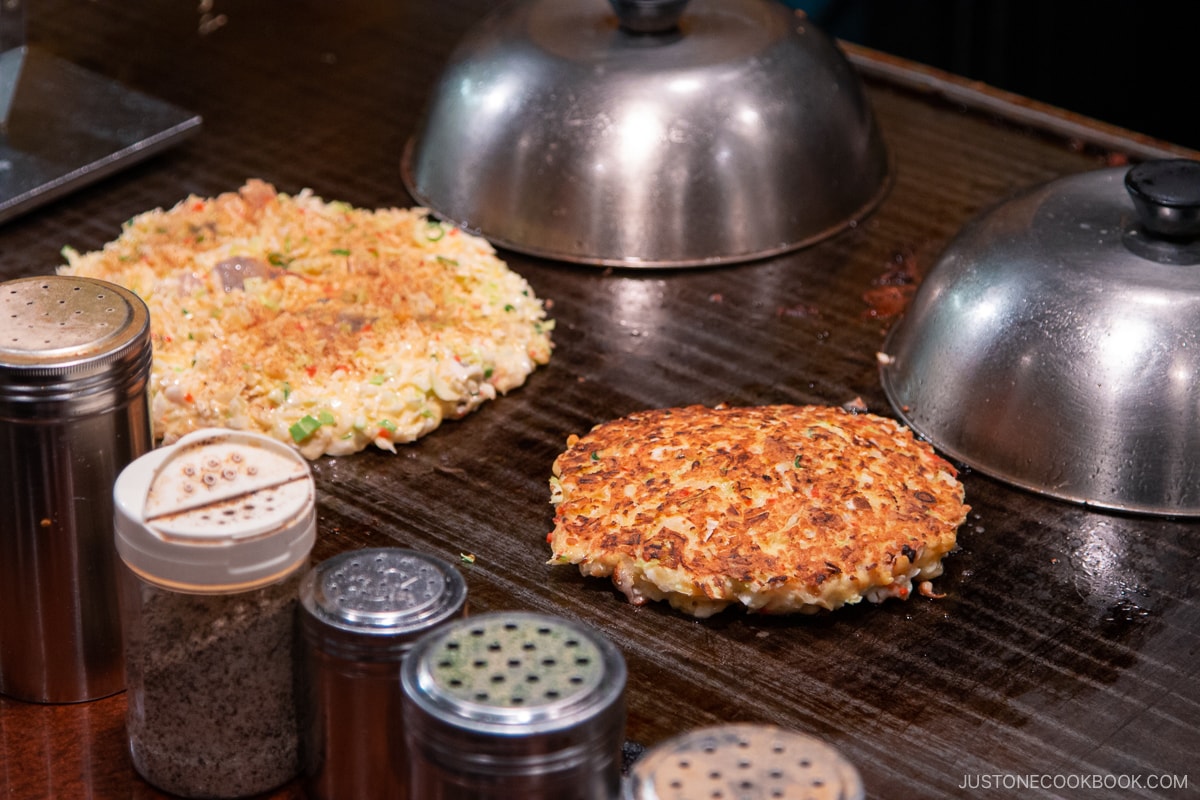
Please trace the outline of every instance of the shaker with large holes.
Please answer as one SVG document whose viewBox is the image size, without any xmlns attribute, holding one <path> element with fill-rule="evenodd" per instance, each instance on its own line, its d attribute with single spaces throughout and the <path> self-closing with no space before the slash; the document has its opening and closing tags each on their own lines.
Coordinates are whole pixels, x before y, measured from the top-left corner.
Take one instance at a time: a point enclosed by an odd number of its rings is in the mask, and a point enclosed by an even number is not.
<svg viewBox="0 0 1200 800">
<path fill-rule="evenodd" d="M 410 774 L 410 797 L 431 800 L 614 800 L 619 793 L 625 717 L 625 663 L 617 648 L 600 633 L 567 619 L 529 612 L 494 612 L 454 622 L 422 637 L 402 665 L 403 719 Z"/>
<path fill-rule="evenodd" d="M 152 447 L 148 389 L 151 365 L 149 310 L 134 293 L 110 283 L 81 277 L 43 276 L 0 283 L 0 692 L 27 701 L 58 703 L 85 701 L 117 693 L 124 687 L 113 533 L 112 487 L 121 469 Z"/>
<path fill-rule="evenodd" d="M 316 530 L 315 486 L 306 461 L 293 448 L 264 436 L 226 430 L 200 430 L 134 461 L 120 475 L 115 485 L 116 547 L 123 565 L 120 593 L 128 694 L 127 733 L 133 767 L 153 786 L 183 797 L 234 798 L 265 792 L 290 780 L 299 773 L 299 746 L 294 685 L 294 652 L 298 586 L 307 571 Z"/>
<path fill-rule="evenodd" d="M 632 767 L 622 800 L 693 800 L 697 798 L 721 798 L 725 800 L 862 800 L 864 792 L 859 774 L 855 767 L 833 747 L 814 737 L 770 725 L 735 723 L 692 730 L 661 743 L 647 751 Z"/>
</svg>

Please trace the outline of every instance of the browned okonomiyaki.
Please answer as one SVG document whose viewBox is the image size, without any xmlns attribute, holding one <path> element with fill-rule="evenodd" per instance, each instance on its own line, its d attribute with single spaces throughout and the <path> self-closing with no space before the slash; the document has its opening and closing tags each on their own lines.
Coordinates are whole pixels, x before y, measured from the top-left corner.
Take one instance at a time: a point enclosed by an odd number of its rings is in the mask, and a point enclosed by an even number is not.
<svg viewBox="0 0 1200 800">
<path fill-rule="evenodd" d="M 609 577 L 634 605 L 660 599 L 695 617 L 706 617 L 736 603 L 759 613 L 810 613 L 851 603 L 908 597 L 915 582 L 924 593 L 931 593 L 928 581 L 942 573 L 941 559 L 956 546 L 956 532 L 969 510 L 954 468 L 897 421 L 834 407 L 781 405 L 756 407 L 689 407 L 643 411 L 596 426 L 584 436 L 569 436 L 566 450 L 555 460 L 551 488 L 555 527 L 548 537 L 554 564 L 577 564 L 584 575 Z"/>
</svg>

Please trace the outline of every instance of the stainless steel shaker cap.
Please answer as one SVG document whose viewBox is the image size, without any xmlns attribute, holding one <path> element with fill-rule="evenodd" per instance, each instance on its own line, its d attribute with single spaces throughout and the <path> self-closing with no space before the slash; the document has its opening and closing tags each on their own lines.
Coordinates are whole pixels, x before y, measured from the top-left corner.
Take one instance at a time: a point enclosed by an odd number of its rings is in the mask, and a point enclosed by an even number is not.
<svg viewBox="0 0 1200 800">
<path fill-rule="evenodd" d="M 615 706 L 624 693 L 625 663 L 618 650 L 602 635 L 564 618 L 525 612 L 497 612 L 460 620 L 425 636 L 410 653 L 402 672 L 402 686 L 414 705 L 439 723 L 480 734 L 505 736 L 532 735 L 567 729 Z"/>
<path fill-rule="evenodd" d="M 452 622 L 422 637 L 401 665 L 402 712 L 414 797 L 467 797 L 496 800 L 521 797 L 527 800 L 610 800 L 619 792 L 625 716 L 625 663 L 618 650 L 601 633 L 564 618 L 525 612 L 495 612 Z"/>
<path fill-rule="evenodd" d="M 114 284 L 90 278 L 53 275 L 15 279 L 0 284 L 0 416 L 19 419 L 62 415 L 66 406 L 72 414 L 89 414 L 111 406 L 114 398 L 122 401 L 145 390 L 151 359 L 148 308 L 133 292 Z"/>
<path fill-rule="evenodd" d="M 504 4 L 477 25 L 457 47 L 436 86 L 422 122 L 403 154 L 402 177 L 412 197 L 439 216 L 513 250 L 579 263 L 631 267 L 673 267 L 727 263 L 757 258 L 804 246 L 834 234 L 869 213 L 887 191 L 889 168 L 883 143 L 857 75 L 832 40 L 803 17 L 770 0 L 519 0 Z"/>
<path fill-rule="evenodd" d="M 651 748 L 634 764 L 625 787 L 624 800 L 692 800 L 696 798 L 722 798 L 726 800 L 861 800 L 864 795 L 863 785 L 855 767 L 833 747 L 813 737 L 767 725 L 729 724 L 690 731 Z"/>
<path fill-rule="evenodd" d="M 892 330 L 881 357 L 881 383 L 899 417 L 949 457 L 1012 484 L 1058 498 L 1108 509 L 1175 516 L 1200 516 L 1200 318 L 1200 162 L 1169 160 L 1071 175 L 1035 188 L 974 219 L 956 238 L 925 277 L 903 319 Z"/>
<path fill-rule="evenodd" d="M 340 657 L 356 660 L 399 660 L 412 646 L 420 634 L 461 614 L 466 601 L 467 587 L 460 574 L 443 559 L 403 548 L 385 547 L 344 552 L 323 561 L 304 577 L 299 590 L 302 613 L 301 620 L 306 636 L 319 648 Z"/>
</svg>

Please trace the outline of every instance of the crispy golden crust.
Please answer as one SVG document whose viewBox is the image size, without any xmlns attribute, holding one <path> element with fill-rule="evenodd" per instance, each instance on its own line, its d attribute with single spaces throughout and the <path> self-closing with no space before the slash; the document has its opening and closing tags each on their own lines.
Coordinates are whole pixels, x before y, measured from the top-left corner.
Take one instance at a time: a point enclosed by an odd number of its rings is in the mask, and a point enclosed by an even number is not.
<svg viewBox="0 0 1200 800">
<path fill-rule="evenodd" d="M 568 437 L 568 448 L 555 460 L 551 485 L 556 514 L 550 540 L 554 563 L 576 563 L 585 575 L 609 576 L 634 604 L 660 598 L 695 616 L 707 616 L 735 603 L 766 613 L 812 612 L 866 599 L 879 601 L 889 596 L 907 597 L 914 579 L 925 580 L 941 573 L 941 558 L 955 547 L 956 531 L 969 510 L 954 468 L 895 421 L 868 414 L 852 414 L 836 407 L 790 406 L 720 408 L 692 407 L 646 411 L 596 426 L 587 435 Z"/>
</svg>

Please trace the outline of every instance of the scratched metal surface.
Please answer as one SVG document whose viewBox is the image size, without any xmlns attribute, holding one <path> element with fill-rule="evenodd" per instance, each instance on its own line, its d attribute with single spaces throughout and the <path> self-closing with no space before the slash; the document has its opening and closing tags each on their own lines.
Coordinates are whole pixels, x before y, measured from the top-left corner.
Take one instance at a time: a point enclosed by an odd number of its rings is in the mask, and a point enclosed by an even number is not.
<svg viewBox="0 0 1200 800">
<path fill-rule="evenodd" d="M 871 411 L 890 414 L 878 380 L 875 360 L 896 303 L 896 274 L 918 278 L 965 220 L 1011 193 L 1054 176 L 1102 166 L 1123 153 L 1091 148 L 1057 134 L 876 77 L 867 86 L 895 163 L 895 183 L 878 212 L 853 229 L 812 249 L 752 264 L 704 270 L 611 272 L 504 254 L 550 305 L 556 324 L 554 357 L 525 386 L 393 455 L 375 452 L 316 462 L 321 530 L 315 558 L 362 546 L 401 544 L 450 558 L 473 553 L 474 564 L 461 563 L 473 611 L 530 608 L 593 624 L 616 640 L 629 663 L 629 739 L 648 745 L 693 727 L 728 721 L 769 722 L 822 736 L 859 766 L 869 797 L 1185 797 L 1200 788 L 1200 610 L 1200 528 L 1192 523 L 1101 514 L 1011 489 L 976 473 L 963 476 L 972 512 L 938 587 L 945 595 L 802 618 L 761 618 L 730 611 L 701 623 L 657 606 L 631 608 L 609 585 L 545 564 L 551 517 L 547 476 L 568 435 L 635 409 L 690 403 L 846 403 L 858 397 Z M 203 116 L 204 128 L 181 146 L 0 226 L 0 278 L 51 272 L 63 245 L 93 249 L 116 235 L 123 220 L 147 209 L 236 188 L 249 176 L 365 206 L 410 205 L 399 179 L 399 156 L 443 59 L 489 2 L 216 0 L 210 12 L 187 3 L 45 0 L 30 9 L 31 43 Z M 0 700 L 0 797 L 159 796 L 134 775 L 123 752 L 120 697 L 81 706 L 47 708 Z M 1013 789 L 961 786 L 984 775 L 1093 776 L 1190 776 L 1186 791 Z M 294 784 L 274 796 L 300 797 Z"/>
</svg>

